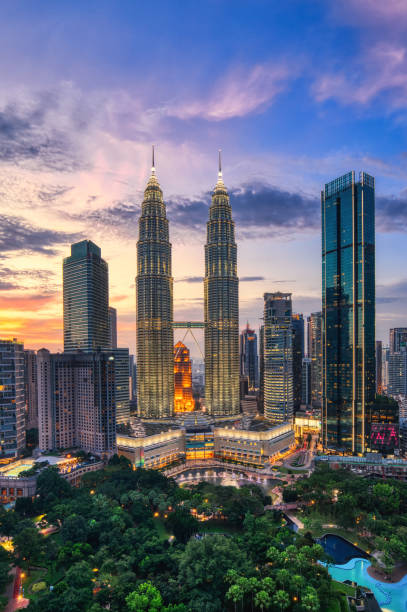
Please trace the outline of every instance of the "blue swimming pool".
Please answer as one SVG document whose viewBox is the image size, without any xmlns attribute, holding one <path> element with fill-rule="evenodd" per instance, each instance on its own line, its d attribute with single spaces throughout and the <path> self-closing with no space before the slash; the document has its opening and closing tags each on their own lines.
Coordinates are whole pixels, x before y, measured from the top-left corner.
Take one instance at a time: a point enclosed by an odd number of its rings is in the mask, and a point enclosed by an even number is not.
<svg viewBox="0 0 407 612">
<path fill-rule="evenodd" d="M 359 558 L 355 558 L 342 565 L 329 565 L 328 570 L 333 579 L 342 582 L 346 580 L 351 580 L 357 582 L 360 586 L 364 586 L 370 589 L 374 594 L 376 599 L 383 611 L 388 612 L 407 612 L 407 576 L 398 582 L 389 584 L 377 581 L 368 574 L 367 569 L 371 564 L 367 559 Z"/>
<path fill-rule="evenodd" d="M 355 558 L 361 558 L 368 559 L 370 556 L 361 549 L 347 540 L 340 536 L 328 533 L 317 540 L 319 544 L 321 544 L 325 551 L 333 560 L 337 564 L 343 564 Z"/>
</svg>

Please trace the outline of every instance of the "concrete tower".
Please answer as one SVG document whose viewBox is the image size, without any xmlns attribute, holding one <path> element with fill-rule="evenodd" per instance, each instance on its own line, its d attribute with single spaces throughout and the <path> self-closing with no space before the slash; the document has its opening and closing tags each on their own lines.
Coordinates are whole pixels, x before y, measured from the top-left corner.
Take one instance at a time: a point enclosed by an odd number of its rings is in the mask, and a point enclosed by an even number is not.
<svg viewBox="0 0 407 612">
<path fill-rule="evenodd" d="M 240 409 L 239 402 L 239 323 L 238 298 L 237 254 L 231 208 L 227 191 L 222 179 L 221 160 L 219 152 L 219 165 L 218 180 L 213 193 L 207 226 L 207 242 L 205 246 L 205 269 L 204 290 L 205 312 L 205 400 L 208 413 L 216 417 L 224 417 L 238 414 Z"/>
<path fill-rule="evenodd" d="M 140 417 L 151 419 L 167 418 L 173 416 L 174 388 L 173 327 L 173 279 L 171 275 L 171 245 L 169 241 L 169 230 L 163 194 L 155 174 L 154 153 L 153 148 L 153 160 L 150 179 L 145 190 L 141 216 L 139 222 L 139 239 L 137 245 L 137 266 L 136 289 L 137 319 L 137 382 L 138 412 Z"/>
</svg>

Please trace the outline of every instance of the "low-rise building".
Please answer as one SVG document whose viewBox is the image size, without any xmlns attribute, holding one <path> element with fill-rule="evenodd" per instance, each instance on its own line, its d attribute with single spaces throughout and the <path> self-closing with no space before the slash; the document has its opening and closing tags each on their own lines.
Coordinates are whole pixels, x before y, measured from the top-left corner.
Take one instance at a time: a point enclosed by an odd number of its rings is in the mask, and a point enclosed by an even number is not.
<svg viewBox="0 0 407 612">
<path fill-rule="evenodd" d="M 134 437 L 117 434 L 116 442 L 117 440 L 118 455 L 128 458 L 134 467 L 140 467 L 148 469 L 159 469 L 167 466 L 185 457 L 185 435 L 183 430 L 179 429 L 176 429 L 144 437 Z"/>
</svg>

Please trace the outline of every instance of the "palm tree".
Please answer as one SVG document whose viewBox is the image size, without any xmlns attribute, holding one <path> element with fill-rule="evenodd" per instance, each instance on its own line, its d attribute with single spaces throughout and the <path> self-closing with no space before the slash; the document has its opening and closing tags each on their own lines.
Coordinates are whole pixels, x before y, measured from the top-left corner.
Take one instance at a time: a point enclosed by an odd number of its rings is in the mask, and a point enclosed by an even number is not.
<svg viewBox="0 0 407 612">
<path fill-rule="evenodd" d="M 226 598 L 232 600 L 234 603 L 234 608 L 235 612 L 236 612 L 237 608 L 237 602 L 241 601 L 243 597 L 244 593 L 241 587 L 237 584 L 233 584 L 228 590 L 226 594 Z"/>
<path fill-rule="evenodd" d="M 290 600 L 289 596 L 287 592 L 283 590 L 279 590 L 274 594 L 273 599 L 273 604 L 280 609 L 280 612 L 282 612 L 290 606 Z"/>
<path fill-rule="evenodd" d="M 269 595 L 266 591 L 262 590 L 261 590 L 256 593 L 255 598 L 255 605 L 263 612 L 263 610 L 267 607 L 269 607 L 271 603 L 271 599 Z"/>
</svg>

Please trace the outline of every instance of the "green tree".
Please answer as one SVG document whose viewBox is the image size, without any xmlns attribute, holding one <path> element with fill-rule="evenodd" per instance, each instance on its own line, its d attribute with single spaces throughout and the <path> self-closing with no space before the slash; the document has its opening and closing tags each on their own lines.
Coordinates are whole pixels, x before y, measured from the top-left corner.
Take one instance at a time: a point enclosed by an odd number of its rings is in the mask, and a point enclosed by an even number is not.
<svg viewBox="0 0 407 612">
<path fill-rule="evenodd" d="M 311 612 L 316 612 L 320 609 L 320 604 L 318 596 L 316 589 L 310 586 L 306 586 L 305 592 L 302 596 L 301 601 L 301 608 L 306 611 Z"/>
<path fill-rule="evenodd" d="M 83 516 L 76 514 L 67 517 L 64 521 L 61 530 L 61 537 L 64 542 L 70 542 L 74 543 L 85 542 L 87 538 L 88 530 L 87 523 Z"/>
<path fill-rule="evenodd" d="M 37 559 L 42 550 L 44 539 L 37 529 L 28 526 L 15 536 L 14 541 L 14 546 L 17 563 L 23 566 L 29 571 L 30 565 Z"/>
<path fill-rule="evenodd" d="M 287 609 L 290 605 L 290 600 L 289 596 L 287 592 L 283 590 L 277 590 L 273 597 L 273 605 L 277 607 L 280 611 L 281 612 Z"/>
<path fill-rule="evenodd" d="M 226 593 L 226 599 L 231 600 L 233 601 L 234 605 L 235 612 L 236 612 L 237 608 L 237 603 L 242 601 L 244 594 L 244 592 L 242 588 L 236 583 L 231 585 Z"/>
<path fill-rule="evenodd" d="M 126 603 L 130 612 L 139 612 L 143 611 L 154 612 L 160 612 L 162 609 L 162 598 L 158 589 L 149 581 L 147 581 L 139 585 L 137 589 L 129 594 L 126 598 Z"/>
<path fill-rule="evenodd" d="M 256 607 L 259 608 L 263 612 L 263 610 L 269 608 L 269 607 L 271 603 L 271 598 L 269 594 L 264 590 L 260 590 L 255 594 L 254 601 Z"/>
</svg>

